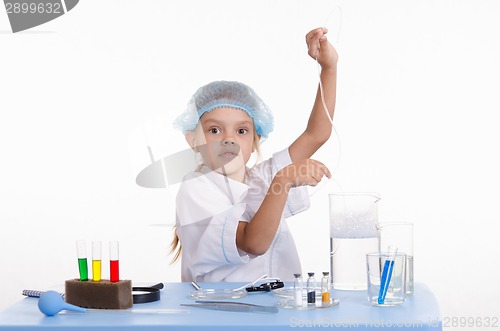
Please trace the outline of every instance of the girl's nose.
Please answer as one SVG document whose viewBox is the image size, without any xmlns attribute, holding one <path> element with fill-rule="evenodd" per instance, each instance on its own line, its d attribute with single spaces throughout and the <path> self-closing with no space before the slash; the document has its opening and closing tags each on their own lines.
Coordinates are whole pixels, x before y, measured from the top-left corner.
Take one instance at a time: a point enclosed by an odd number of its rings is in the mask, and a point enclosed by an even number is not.
<svg viewBox="0 0 500 331">
<path fill-rule="evenodd" d="M 223 145 L 234 145 L 235 143 L 235 142 L 231 135 L 230 137 L 229 135 L 227 136 L 225 136 L 222 142 Z"/>
</svg>

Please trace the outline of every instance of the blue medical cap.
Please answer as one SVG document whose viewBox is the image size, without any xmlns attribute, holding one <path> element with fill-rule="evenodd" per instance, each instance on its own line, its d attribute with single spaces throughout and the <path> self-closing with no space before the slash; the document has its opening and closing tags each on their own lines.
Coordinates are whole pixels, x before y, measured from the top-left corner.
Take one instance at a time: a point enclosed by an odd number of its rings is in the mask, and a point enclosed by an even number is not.
<svg viewBox="0 0 500 331">
<path fill-rule="evenodd" d="M 256 132 L 263 138 L 267 138 L 272 131 L 274 126 L 274 122 L 272 114 L 269 108 L 255 92 L 252 88 L 242 83 L 234 81 L 215 81 L 199 88 L 192 97 L 187 108 L 174 122 L 174 126 L 180 129 L 183 133 L 194 130 L 199 121 L 199 119 L 205 112 L 209 112 L 215 109 L 224 107 L 238 109 L 244 111 L 253 119 Z"/>
</svg>

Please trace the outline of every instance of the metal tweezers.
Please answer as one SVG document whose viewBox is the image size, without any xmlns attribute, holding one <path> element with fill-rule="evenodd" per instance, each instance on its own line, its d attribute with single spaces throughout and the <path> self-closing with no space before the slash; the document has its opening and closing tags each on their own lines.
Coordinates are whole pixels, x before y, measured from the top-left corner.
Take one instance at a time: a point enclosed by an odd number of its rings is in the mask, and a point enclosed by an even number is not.
<svg viewBox="0 0 500 331">
<path fill-rule="evenodd" d="M 246 303 L 226 301 L 194 301 L 197 303 L 191 304 L 181 304 L 181 306 L 186 306 L 203 308 L 207 309 L 227 311 L 240 312 L 255 312 L 276 313 L 278 312 L 278 308 L 274 306 L 265 306 Z"/>
</svg>

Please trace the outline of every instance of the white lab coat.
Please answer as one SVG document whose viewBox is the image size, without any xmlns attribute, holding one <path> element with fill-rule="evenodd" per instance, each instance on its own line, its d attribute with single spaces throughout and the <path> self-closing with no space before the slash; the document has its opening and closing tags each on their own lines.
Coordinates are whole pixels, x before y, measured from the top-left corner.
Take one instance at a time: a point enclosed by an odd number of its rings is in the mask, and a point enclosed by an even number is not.
<svg viewBox="0 0 500 331">
<path fill-rule="evenodd" d="M 176 201 L 176 230 L 182 246 L 181 271 L 181 281 L 204 281 L 208 282 L 231 281 L 251 281 L 265 274 L 270 277 L 278 277 L 282 280 L 293 280 L 293 273 L 301 273 L 301 265 L 292 235 L 284 219 L 309 208 L 308 190 L 305 186 L 294 188 L 290 190 L 277 233 L 268 251 L 260 256 L 254 256 L 238 249 L 236 245 L 236 229 L 240 221 L 250 222 L 262 202 L 277 171 L 290 164 L 291 159 L 287 149 L 275 154 L 269 159 L 250 169 L 246 172 L 246 184 L 232 180 L 218 173 L 205 170 L 189 173 L 185 178 L 179 189 Z"/>
</svg>

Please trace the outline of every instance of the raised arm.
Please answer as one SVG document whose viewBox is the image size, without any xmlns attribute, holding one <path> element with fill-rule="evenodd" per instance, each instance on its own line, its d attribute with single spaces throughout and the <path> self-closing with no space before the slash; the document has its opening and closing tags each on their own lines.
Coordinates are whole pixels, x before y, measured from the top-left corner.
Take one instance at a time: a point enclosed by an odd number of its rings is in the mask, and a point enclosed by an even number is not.
<svg viewBox="0 0 500 331">
<path fill-rule="evenodd" d="M 335 49 L 328 41 L 326 36 L 327 28 L 318 28 L 309 32 L 306 36 L 306 42 L 308 46 L 308 53 L 312 58 L 317 60 L 321 67 L 321 80 L 323 85 L 324 97 L 331 119 L 333 116 L 336 100 L 337 68 L 338 55 Z M 292 162 L 310 158 L 330 137 L 332 130 L 332 126 L 330 121 L 327 117 L 322 103 L 321 96 L 320 87 L 318 86 L 316 97 L 305 131 L 290 145 L 289 150 Z"/>
</svg>

